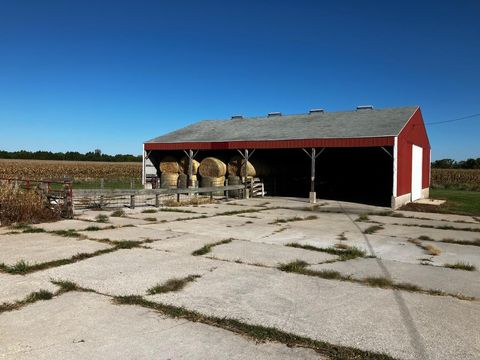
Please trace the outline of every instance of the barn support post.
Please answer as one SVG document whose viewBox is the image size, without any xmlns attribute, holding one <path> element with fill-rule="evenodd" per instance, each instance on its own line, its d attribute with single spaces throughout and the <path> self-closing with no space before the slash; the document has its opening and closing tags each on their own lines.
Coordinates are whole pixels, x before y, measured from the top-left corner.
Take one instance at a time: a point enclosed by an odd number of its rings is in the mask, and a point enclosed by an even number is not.
<svg viewBox="0 0 480 360">
<path fill-rule="evenodd" d="M 237 149 L 237 150 L 243 158 L 244 160 L 242 167 L 244 171 L 243 172 L 245 176 L 242 176 L 242 181 L 245 185 L 245 198 L 249 198 L 250 197 L 250 193 L 253 189 L 253 187 L 252 187 L 249 192 L 247 181 L 246 181 L 248 176 L 247 171 L 247 164 L 249 160 L 249 159 L 253 154 L 256 150 L 254 148 L 250 154 L 248 149 L 245 149 L 244 152 L 241 151 Z"/>
<path fill-rule="evenodd" d="M 310 184 L 309 201 L 311 203 L 316 203 L 315 179 L 315 175 L 316 159 L 325 149 L 326 148 L 322 148 L 317 154 L 316 152 L 316 148 L 311 148 L 311 150 L 309 153 L 305 148 L 301 149 L 310 157 L 311 161 L 311 180 Z"/>
<path fill-rule="evenodd" d="M 187 183 L 187 187 L 191 188 L 194 187 L 194 184 L 192 179 L 193 175 L 193 161 L 198 152 L 198 150 L 194 153 L 192 149 L 189 149 L 188 152 L 185 150 L 183 150 L 185 154 L 188 158 L 189 160 L 188 167 L 188 171 L 187 177 L 188 175 Z M 188 194 L 191 195 L 191 194 L 192 193 Z"/>
</svg>

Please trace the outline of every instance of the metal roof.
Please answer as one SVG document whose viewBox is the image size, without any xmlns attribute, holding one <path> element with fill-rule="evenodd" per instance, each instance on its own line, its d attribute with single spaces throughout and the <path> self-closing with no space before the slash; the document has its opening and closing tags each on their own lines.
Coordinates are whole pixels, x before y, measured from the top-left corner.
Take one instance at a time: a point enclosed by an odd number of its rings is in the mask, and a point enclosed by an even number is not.
<svg viewBox="0 0 480 360">
<path fill-rule="evenodd" d="M 281 140 L 304 139 L 328 139 L 397 136 L 414 113 L 419 108 L 416 106 L 411 106 L 387 109 L 372 109 L 338 112 L 330 112 L 293 115 L 272 116 L 244 118 L 237 118 L 226 120 L 207 120 L 198 122 L 148 141 L 145 143 L 172 143 L 195 142 L 220 142 L 243 141 Z"/>
</svg>

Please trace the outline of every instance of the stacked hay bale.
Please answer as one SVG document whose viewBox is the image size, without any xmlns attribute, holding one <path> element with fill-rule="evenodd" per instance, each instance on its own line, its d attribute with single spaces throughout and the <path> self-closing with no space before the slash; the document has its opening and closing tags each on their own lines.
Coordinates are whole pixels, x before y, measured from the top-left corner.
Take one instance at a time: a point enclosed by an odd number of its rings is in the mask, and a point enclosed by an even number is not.
<svg viewBox="0 0 480 360">
<path fill-rule="evenodd" d="M 211 157 L 207 157 L 201 161 L 198 171 L 201 176 L 201 187 L 219 187 L 224 186 L 225 180 L 225 176 L 227 168 L 225 164 L 221 160 Z M 223 191 L 219 191 L 221 192 L 214 193 L 214 195 L 223 195 Z"/>
<path fill-rule="evenodd" d="M 180 170 L 181 174 L 180 177 L 180 181 L 184 181 L 182 179 L 182 174 L 186 174 L 184 175 L 187 176 L 187 180 L 185 180 L 186 185 L 188 188 L 188 177 L 189 163 L 189 159 L 187 156 L 183 156 L 185 157 L 182 157 L 179 163 Z M 192 186 L 196 187 L 197 185 L 197 176 L 198 170 L 200 163 L 197 161 L 193 159 L 192 162 L 192 177 L 191 175 Z"/>
<path fill-rule="evenodd" d="M 166 156 L 161 160 L 159 164 L 159 168 L 161 172 L 160 180 L 161 184 L 161 188 L 177 188 L 178 184 L 179 172 L 180 169 L 178 161 L 174 157 L 170 156 Z"/>
</svg>

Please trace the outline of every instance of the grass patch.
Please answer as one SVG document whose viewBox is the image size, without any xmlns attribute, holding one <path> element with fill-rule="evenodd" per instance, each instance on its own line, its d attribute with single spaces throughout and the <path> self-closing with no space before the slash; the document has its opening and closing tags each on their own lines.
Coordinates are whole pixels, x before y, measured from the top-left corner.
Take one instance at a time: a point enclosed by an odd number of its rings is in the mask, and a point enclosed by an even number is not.
<svg viewBox="0 0 480 360">
<path fill-rule="evenodd" d="M 157 213 L 157 210 L 155 209 L 146 209 L 140 212 L 143 213 L 151 213 L 149 214 L 153 213 Z"/>
<path fill-rule="evenodd" d="M 200 248 L 192 252 L 193 257 L 194 256 L 197 256 L 204 255 L 210 252 L 213 247 L 224 244 L 230 243 L 233 239 L 231 238 L 229 239 L 227 239 L 214 243 L 207 244 Z"/>
<path fill-rule="evenodd" d="M 25 229 L 21 232 L 24 233 L 44 233 L 45 231 L 45 230 L 41 228 L 29 227 Z"/>
<path fill-rule="evenodd" d="M 369 214 L 362 214 L 360 215 L 359 215 L 355 221 L 360 222 L 365 222 L 370 221 L 370 219 L 368 215 Z"/>
<path fill-rule="evenodd" d="M 441 250 L 433 245 L 429 244 L 426 245 L 422 243 L 419 239 L 409 239 L 408 241 L 412 243 L 426 251 L 429 255 L 436 256 L 440 255 L 441 254 Z"/>
<path fill-rule="evenodd" d="M 112 217 L 124 217 L 126 215 L 124 210 L 123 209 L 119 209 L 114 211 L 109 215 Z"/>
<path fill-rule="evenodd" d="M 100 214 L 95 217 L 96 222 L 101 223 L 107 223 L 109 221 L 109 217 L 107 215 L 103 214 Z"/>
<path fill-rule="evenodd" d="M 420 240 L 430 241 L 434 241 L 431 237 L 424 235 L 420 236 L 417 238 Z"/>
<path fill-rule="evenodd" d="M 383 226 L 379 225 L 373 225 L 367 228 L 362 232 L 365 234 L 373 234 L 378 231 L 383 229 Z"/>
<path fill-rule="evenodd" d="M 459 270 L 470 271 L 475 271 L 476 269 L 477 268 L 473 265 L 469 263 L 461 262 L 456 262 L 458 263 L 450 264 L 445 264 L 444 266 L 448 268 Z"/>
<path fill-rule="evenodd" d="M 73 237 L 78 238 L 83 236 L 75 230 L 71 229 L 67 229 L 69 230 L 62 230 L 52 231 L 52 233 L 60 236 L 67 237 Z"/>
<path fill-rule="evenodd" d="M 365 351 L 345 346 L 335 345 L 285 332 L 271 327 L 267 327 L 259 325 L 250 325 L 234 319 L 216 317 L 206 315 L 180 307 L 153 302 L 147 300 L 140 296 L 120 296 L 113 299 L 115 304 L 142 306 L 157 311 L 162 314 L 174 318 L 183 319 L 194 322 L 198 322 L 224 329 L 260 342 L 273 341 L 285 344 L 290 347 L 298 347 L 309 348 L 331 359 L 384 360 L 393 360 L 393 358 L 387 355 Z"/>
<path fill-rule="evenodd" d="M 13 265 L 7 265 L 3 263 L 0 264 L 0 271 L 12 274 L 26 274 L 30 266 L 26 261 L 22 259 Z"/>
<path fill-rule="evenodd" d="M 196 212 L 194 211 L 184 209 L 174 208 L 160 208 L 159 211 L 164 212 L 172 212 L 183 213 L 187 213 L 196 214 Z"/>
<path fill-rule="evenodd" d="M 455 244 L 459 245 L 463 245 L 480 246 L 480 239 L 470 240 L 472 241 L 462 240 L 456 240 L 449 238 L 445 238 L 441 240 L 438 240 L 441 242 Z"/>
<path fill-rule="evenodd" d="M 110 244 L 114 245 L 116 249 L 127 249 L 136 248 L 141 246 L 142 242 L 135 241 L 129 240 L 120 240 L 118 241 L 109 241 Z"/>
<path fill-rule="evenodd" d="M 262 211 L 267 210 L 266 208 L 262 209 L 252 209 L 251 208 L 247 209 L 239 210 L 227 211 L 215 214 L 215 216 L 228 216 L 242 214 L 249 213 L 253 213 Z"/>
<path fill-rule="evenodd" d="M 51 283 L 60 287 L 60 289 L 59 293 L 62 293 L 72 291 L 79 290 L 79 286 L 73 282 L 69 281 L 61 280 L 50 280 Z"/>
<path fill-rule="evenodd" d="M 98 231 L 103 229 L 97 226 L 89 226 L 82 231 Z"/>
<path fill-rule="evenodd" d="M 335 248 L 339 249 L 343 249 L 344 250 L 350 248 L 350 245 L 343 243 L 336 243 L 335 246 Z"/>
<path fill-rule="evenodd" d="M 0 304 L 0 313 L 13 310 L 17 310 L 26 305 L 32 303 L 42 300 L 48 300 L 52 298 L 54 294 L 48 291 L 44 290 L 39 290 L 31 293 L 22 300 L 11 303 L 4 303 Z"/>
<path fill-rule="evenodd" d="M 190 282 L 194 281 L 201 276 L 198 275 L 190 275 L 183 278 L 177 278 L 171 279 L 162 284 L 158 284 L 151 288 L 147 290 L 147 294 L 152 295 L 162 293 L 178 291 L 182 289 Z"/>
<path fill-rule="evenodd" d="M 145 217 L 143 220 L 151 222 L 153 222 L 157 221 L 157 218 L 155 217 Z"/>
<path fill-rule="evenodd" d="M 353 246 L 346 249 L 340 249 L 333 247 L 323 248 L 317 247 L 310 245 L 304 245 L 296 243 L 290 243 L 285 245 L 286 246 L 308 250 L 315 251 L 323 252 L 339 256 L 339 261 L 344 261 L 354 259 L 360 257 L 366 257 L 366 252 Z"/>
<path fill-rule="evenodd" d="M 318 216 L 314 215 L 308 215 L 310 216 L 302 217 L 298 217 L 298 216 L 287 218 L 282 219 L 278 219 L 268 224 L 278 224 L 292 222 L 300 221 L 313 220 L 318 219 Z"/>
</svg>

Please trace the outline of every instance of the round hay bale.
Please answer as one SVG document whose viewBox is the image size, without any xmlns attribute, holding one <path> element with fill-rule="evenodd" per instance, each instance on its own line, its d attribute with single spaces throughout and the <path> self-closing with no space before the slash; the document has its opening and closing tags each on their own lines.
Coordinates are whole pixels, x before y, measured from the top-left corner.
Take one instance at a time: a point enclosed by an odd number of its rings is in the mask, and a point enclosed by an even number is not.
<svg viewBox="0 0 480 360">
<path fill-rule="evenodd" d="M 180 173 L 178 177 L 178 188 L 184 189 L 188 187 L 188 176 L 186 174 Z"/>
<path fill-rule="evenodd" d="M 185 157 L 182 157 L 179 163 L 180 171 L 185 174 L 188 174 L 189 159 L 187 156 L 183 156 Z M 200 163 L 196 160 L 193 159 L 192 162 L 192 175 L 196 175 L 197 174 Z"/>
<path fill-rule="evenodd" d="M 165 173 L 176 174 L 174 173 L 178 174 L 180 169 L 178 162 L 173 156 L 166 156 L 160 161 L 159 166 L 159 168 L 162 174 Z"/>
<path fill-rule="evenodd" d="M 207 157 L 201 161 L 198 171 L 202 177 L 211 177 L 213 178 L 224 177 L 226 173 L 226 165 L 221 160 L 211 157 Z"/>
<path fill-rule="evenodd" d="M 179 175 L 177 172 L 176 174 L 170 173 L 162 173 L 160 178 L 161 188 L 177 188 L 177 184 Z"/>
<path fill-rule="evenodd" d="M 225 178 L 224 176 L 216 177 L 207 177 L 205 176 L 201 178 L 201 187 L 223 187 L 225 182 Z M 219 196 L 223 196 L 225 192 L 221 191 L 217 191 L 219 192 L 213 192 L 213 195 Z"/>
<path fill-rule="evenodd" d="M 254 166 L 253 165 L 250 161 L 247 161 L 246 174 L 248 175 L 245 175 L 245 165 L 244 167 L 245 162 L 244 158 L 238 155 L 233 157 L 232 157 L 228 163 L 228 172 L 229 176 L 252 176 L 252 177 L 256 175 L 256 171 Z"/>
</svg>

